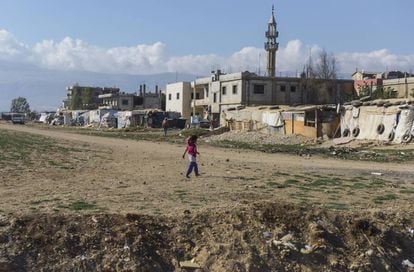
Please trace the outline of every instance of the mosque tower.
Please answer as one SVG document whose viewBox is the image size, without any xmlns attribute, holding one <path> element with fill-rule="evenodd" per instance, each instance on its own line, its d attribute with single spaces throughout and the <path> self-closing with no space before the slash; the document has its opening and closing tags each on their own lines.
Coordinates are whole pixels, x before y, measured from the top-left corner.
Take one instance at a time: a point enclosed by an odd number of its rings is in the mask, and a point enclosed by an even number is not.
<svg viewBox="0 0 414 272">
<path fill-rule="evenodd" d="M 265 33 L 266 39 L 267 37 L 267 42 L 265 42 L 265 49 L 267 52 L 267 72 L 269 77 L 275 77 L 276 73 L 276 51 L 278 50 L 278 46 L 277 39 L 279 34 L 277 30 L 277 26 L 276 21 L 274 15 L 274 6 L 272 6 L 272 15 L 268 23 L 268 29 Z"/>
</svg>

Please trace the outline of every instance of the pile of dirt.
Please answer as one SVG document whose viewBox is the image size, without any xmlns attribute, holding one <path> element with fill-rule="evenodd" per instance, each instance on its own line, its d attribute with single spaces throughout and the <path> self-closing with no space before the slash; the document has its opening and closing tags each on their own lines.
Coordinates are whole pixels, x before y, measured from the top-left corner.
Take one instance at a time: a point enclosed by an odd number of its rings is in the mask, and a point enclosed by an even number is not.
<svg viewBox="0 0 414 272">
<path fill-rule="evenodd" d="M 154 217 L 135 214 L 119 215 L 108 214 L 62 215 L 41 214 L 21 216 L 17 218 L 4 217 L 0 218 L 0 271 L 181 271 L 180 262 L 193 260 L 184 265 L 200 266 L 202 271 L 408 271 L 409 267 L 403 265 L 414 261 L 414 212 L 373 212 L 357 213 L 324 211 L 319 208 L 305 207 L 288 204 L 257 203 L 247 206 L 240 206 L 226 210 L 206 210 L 193 214 L 187 212 L 179 217 Z"/>
</svg>

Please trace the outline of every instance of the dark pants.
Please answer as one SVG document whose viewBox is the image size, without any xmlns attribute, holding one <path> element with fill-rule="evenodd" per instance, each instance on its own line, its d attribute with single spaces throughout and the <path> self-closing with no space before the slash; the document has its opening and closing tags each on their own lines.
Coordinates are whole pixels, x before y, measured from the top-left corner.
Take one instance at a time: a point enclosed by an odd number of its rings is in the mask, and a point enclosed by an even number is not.
<svg viewBox="0 0 414 272">
<path fill-rule="evenodd" d="M 190 162 L 190 164 L 187 171 L 186 176 L 188 177 L 192 172 L 194 168 L 194 171 L 197 177 L 199 175 L 198 168 L 198 166 L 196 162 Z"/>
<path fill-rule="evenodd" d="M 166 127 L 164 127 L 164 136 L 168 136 L 167 135 L 168 128 Z"/>
</svg>

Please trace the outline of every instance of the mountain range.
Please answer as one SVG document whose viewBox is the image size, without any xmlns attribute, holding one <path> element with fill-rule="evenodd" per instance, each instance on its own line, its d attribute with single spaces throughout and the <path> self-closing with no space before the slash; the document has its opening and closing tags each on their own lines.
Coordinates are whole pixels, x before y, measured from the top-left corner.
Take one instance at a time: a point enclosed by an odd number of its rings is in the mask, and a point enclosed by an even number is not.
<svg viewBox="0 0 414 272">
<path fill-rule="evenodd" d="M 0 61 L 0 111 L 9 111 L 12 99 L 19 97 L 25 97 L 30 105 L 31 110 L 43 111 L 48 110 L 56 110 L 62 103 L 66 96 L 66 87 L 76 84 L 83 86 L 114 87 L 118 87 L 122 91 L 130 93 L 136 92 L 141 84 L 146 84 L 148 91 L 154 91 L 157 84 L 161 90 L 165 90 L 166 84 L 179 81 L 189 81 L 193 80 L 198 76 L 194 75 L 179 73 L 165 73 L 146 75 L 112 74 L 108 74 L 83 71 L 62 71 L 39 68 L 39 67 L 25 63 L 12 63 Z"/>
</svg>

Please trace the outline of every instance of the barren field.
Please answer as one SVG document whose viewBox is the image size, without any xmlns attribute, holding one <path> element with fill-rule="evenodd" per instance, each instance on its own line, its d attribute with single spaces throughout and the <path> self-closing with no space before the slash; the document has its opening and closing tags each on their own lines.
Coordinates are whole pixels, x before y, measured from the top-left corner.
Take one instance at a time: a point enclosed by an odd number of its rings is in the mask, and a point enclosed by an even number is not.
<svg viewBox="0 0 414 272">
<path fill-rule="evenodd" d="M 188 162 L 181 158 L 185 145 L 167 142 L 138 141 L 71 133 L 61 130 L 12 125 L 0 123 L 0 269 L 24 271 L 43 268 L 47 270 L 170 271 L 181 269 L 179 262 L 191 259 L 205 271 L 350 271 L 408 271 L 409 266 L 401 263 L 406 260 L 414 261 L 414 228 L 412 207 L 414 203 L 414 172 L 413 161 L 393 163 L 332 159 L 316 156 L 303 156 L 214 147 L 200 142 L 199 166 L 202 176 L 187 179 L 184 175 Z M 42 254 L 54 256 L 51 260 Z"/>
</svg>

